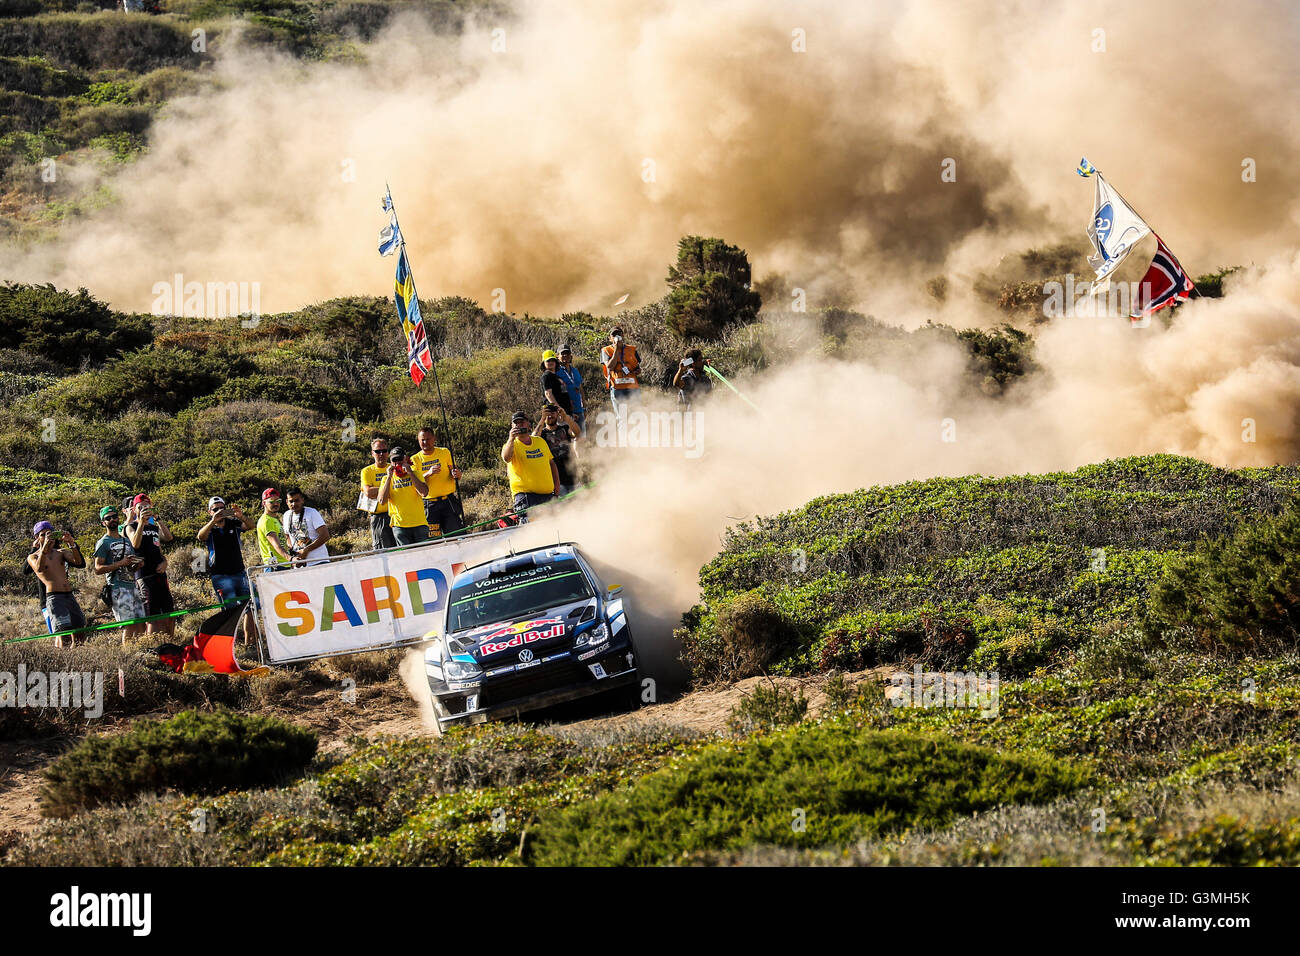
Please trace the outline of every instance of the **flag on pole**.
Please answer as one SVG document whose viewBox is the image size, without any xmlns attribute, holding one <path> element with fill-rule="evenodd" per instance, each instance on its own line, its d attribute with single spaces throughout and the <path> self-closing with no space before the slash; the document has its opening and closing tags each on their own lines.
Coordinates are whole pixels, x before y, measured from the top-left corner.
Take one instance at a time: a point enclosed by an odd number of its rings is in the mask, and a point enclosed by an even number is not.
<svg viewBox="0 0 1300 956">
<path fill-rule="evenodd" d="M 1194 284 L 1171 251 L 1157 235 L 1158 248 L 1149 267 L 1140 284 L 1137 301 L 1130 318 L 1137 319 L 1147 317 L 1168 305 L 1187 299 L 1194 290 Z"/>
<path fill-rule="evenodd" d="M 395 283 L 395 302 L 407 344 L 409 371 L 414 383 L 419 387 L 425 376 L 425 372 L 432 369 L 432 360 L 413 280 L 404 245 L 399 250 Z"/>
<path fill-rule="evenodd" d="M 1088 178 L 1096 174 L 1097 170 L 1086 158 L 1081 159 L 1076 171 L 1081 177 Z"/>
<path fill-rule="evenodd" d="M 394 213 L 390 215 L 389 225 L 380 231 L 378 249 L 381 256 L 387 256 L 393 253 L 402 243 L 401 231 Z"/>
<path fill-rule="evenodd" d="M 1087 234 L 1096 251 L 1095 255 L 1088 256 L 1088 263 L 1095 269 L 1098 282 L 1104 282 L 1127 256 L 1138 242 L 1150 233 L 1150 228 L 1097 171 L 1088 163 L 1091 173 L 1080 173 L 1095 178 L 1096 186 L 1093 218 L 1087 230 Z"/>
</svg>

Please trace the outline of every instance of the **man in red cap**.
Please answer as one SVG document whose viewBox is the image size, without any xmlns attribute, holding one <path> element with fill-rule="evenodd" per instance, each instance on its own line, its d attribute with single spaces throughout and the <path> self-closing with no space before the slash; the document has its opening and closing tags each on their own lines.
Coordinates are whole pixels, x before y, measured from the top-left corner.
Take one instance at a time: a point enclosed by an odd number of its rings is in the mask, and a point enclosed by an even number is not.
<svg viewBox="0 0 1300 956">
<path fill-rule="evenodd" d="M 268 570 L 275 570 L 289 564 L 292 559 L 283 537 L 283 529 L 278 517 L 281 506 L 281 497 L 275 488 L 266 488 L 261 496 L 264 513 L 259 517 L 256 527 L 259 550 L 262 562 Z"/>
<path fill-rule="evenodd" d="M 155 515 L 151 500 L 148 495 L 142 493 L 135 496 L 127 513 L 126 536 L 133 550 L 144 561 L 135 570 L 136 587 L 147 616 L 166 614 L 175 610 L 174 600 L 170 590 L 167 574 L 168 563 L 160 545 L 174 541 L 174 536 L 163 520 Z M 163 620 L 147 622 L 146 634 L 162 633 L 174 634 L 175 618 L 167 618 Z"/>
</svg>

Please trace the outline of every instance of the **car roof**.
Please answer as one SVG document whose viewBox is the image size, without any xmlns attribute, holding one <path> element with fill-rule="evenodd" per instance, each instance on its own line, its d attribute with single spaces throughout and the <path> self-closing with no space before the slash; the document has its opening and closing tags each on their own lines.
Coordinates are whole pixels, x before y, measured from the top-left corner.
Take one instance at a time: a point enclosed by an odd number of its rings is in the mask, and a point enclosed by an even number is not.
<svg viewBox="0 0 1300 956">
<path fill-rule="evenodd" d="M 481 581 L 491 576 L 509 574 L 531 567 L 549 564 L 559 560 L 575 560 L 580 556 L 577 546 L 570 542 L 539 547 L 490 560 L 466 569 L 457 574 L 452 581 L 452 588 L 475 581 Z"/>
</svg>

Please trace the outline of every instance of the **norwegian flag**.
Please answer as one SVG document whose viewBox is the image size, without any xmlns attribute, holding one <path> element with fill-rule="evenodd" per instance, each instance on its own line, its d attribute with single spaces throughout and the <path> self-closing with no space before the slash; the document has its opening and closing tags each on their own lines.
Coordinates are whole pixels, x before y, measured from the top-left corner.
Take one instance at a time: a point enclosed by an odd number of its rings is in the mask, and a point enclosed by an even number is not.
<svg viewBox="0 0 1300 956">
<path fill-rule="evenodd" d="M 1131 314 L 1132 320 L 1145 318 L 1166 306 L 1187 299 L 1195 290 L 1194 284 L 1184 271 L 1176 257 L 1157 235 L 1158 248 L 1149 267 L 1140 283 L 1136 305 Z"/>
</svg>

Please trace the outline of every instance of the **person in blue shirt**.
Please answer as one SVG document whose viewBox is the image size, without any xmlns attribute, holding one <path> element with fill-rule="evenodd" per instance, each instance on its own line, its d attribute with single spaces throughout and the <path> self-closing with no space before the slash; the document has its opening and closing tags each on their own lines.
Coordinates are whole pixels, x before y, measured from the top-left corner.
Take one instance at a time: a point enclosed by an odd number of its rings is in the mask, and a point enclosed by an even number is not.
<svg viewBox="0 0 1300 956">
<path fill-rule="evenodd" d="M 581 390 L 583 379 L 580 372 L 572 363 L 572 353 L 569 345 L 563 345 L 558 354 L 559 362 L 556 372 L 564 384 L 572 404 L 572 416 L 580 430 L 585 430 L 585 412 Z"/>
</svg>

